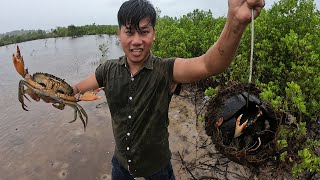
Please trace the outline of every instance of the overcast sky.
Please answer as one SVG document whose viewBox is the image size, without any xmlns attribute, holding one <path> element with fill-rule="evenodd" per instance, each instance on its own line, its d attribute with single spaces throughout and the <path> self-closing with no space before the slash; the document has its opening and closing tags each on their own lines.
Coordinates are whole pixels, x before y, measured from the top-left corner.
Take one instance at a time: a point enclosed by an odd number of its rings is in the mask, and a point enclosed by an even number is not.
<svg viewBox="0 0 320 180">
<path fill-rule="evenodd" d="M 119 8 L 125 0 L 0 0 L 0 33 L 10 32 L 9 31 L 22 29 L 27 30 L 36 29 L 47 30 L 54 29 L 59 26 L 66 27 L 72 24 L 78 26 L 96 23 L 97 24 L 117 24 L 116 16 Z M 154 6 L 159 8 L 161 11 L 161 16 L 166 15 L 173 17 L 178 17 L 194 10 L 195 9 L 208 10 L 210 9 L 215 17 L 225 16 L 227 11 L 227 0 L 150 0 Z M 270 8 L 273 4 L 280 0 L 267 0 L 266 8 Z M 320 0 L 315 0 L 316 4 L 320 6 Z"/>
</svg>

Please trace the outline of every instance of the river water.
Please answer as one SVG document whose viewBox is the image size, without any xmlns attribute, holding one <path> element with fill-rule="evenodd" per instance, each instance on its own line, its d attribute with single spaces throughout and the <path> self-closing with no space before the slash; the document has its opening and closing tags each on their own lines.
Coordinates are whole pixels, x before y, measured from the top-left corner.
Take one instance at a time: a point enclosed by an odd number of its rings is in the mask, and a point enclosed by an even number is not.
<svg viewBox="0 0 320 180">
<path fill-rule="evenodd" d="M 112 133 L 110 114 L 107 105 L 99 106 L 106 101 L 104 98 L 93 102 L 78 102 L 86 111 L 89 117 L 89 122 L 86 131 L 83 130 L 83 126 L 79 118 L 75 123 L 67 123 L 73 119 L 73 108 L 67 107 L 63 110 L 59 110 L 47 103 L 24 100 L 30 111 L 25 111 L 21 108 L 21 104 L 18 100 L 18 83 L 22 78 L 16 71 L 12 62 L 12 54 L 16 52 L 16 44 L 0 47 L 0 161 L 0 180 L 75 179 L 79 180 L 104 179 L 109 179 L 111 171 L 111 160 L 114 148 L 114 141 Z M 74 84 L 95 71 L 103 52 L 98 47 L 103 44 L 109 49 L 106 58 L 116 58 L 122 55 L 122 50 L 117 40 L 116 36 L 87 36 L 78 38 L 56 38 L 31 41 L 18 44 L 24 59 L 26 68 L 28 68 L 30 74 L 37 72 L 44 72 L 52 74 L 63 79 L 70 84 Z M 104 95 L 101 91 L 100 95 Z"/>
</svg>

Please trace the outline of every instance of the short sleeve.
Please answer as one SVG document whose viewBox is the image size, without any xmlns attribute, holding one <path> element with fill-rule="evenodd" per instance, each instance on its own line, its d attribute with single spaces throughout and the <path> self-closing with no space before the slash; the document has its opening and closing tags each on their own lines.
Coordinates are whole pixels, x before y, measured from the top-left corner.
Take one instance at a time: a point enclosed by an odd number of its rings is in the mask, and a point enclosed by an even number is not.
<svg viewBox="0 0 320 180">
<path fill-rule="evenodd" d="M 173 75 L 174 63 L 176 59 L 177 58 L 168 58 L 164 60 L 167 61 L 168 65 L 167 63 L 168 67 L 168 68 L 169 72 L 168 70 L 169 80 L 172 81 L 173 81 Z"/>
<path fill-rule="evenodd" d="M 96 69 L 95 73 L 97 82 L 98 82 L 99 86 L 100 87 L 104 87 L 106 86 L 107 72 L 108 61 L 105 61 L 105 62 L 99 65 Z"/>
<path fill-rule="evenodd" d="M 167 61 L 168 65 L 168 69 L 169 81 L 172 83 L 168 86 L 170 87 L 170 92 L 174 94 L 179 95 L 181 90 L 181 84 L 177 84 L 173 82 L 173 75 L 174 65 L 176 58 L 169 58 L 164 60 Z"/>
</svg>

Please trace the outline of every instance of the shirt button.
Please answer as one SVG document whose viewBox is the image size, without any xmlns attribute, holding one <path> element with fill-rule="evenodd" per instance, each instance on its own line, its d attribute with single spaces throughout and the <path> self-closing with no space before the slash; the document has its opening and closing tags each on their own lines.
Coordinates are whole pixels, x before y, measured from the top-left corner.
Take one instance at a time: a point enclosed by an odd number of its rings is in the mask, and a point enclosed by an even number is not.
<svg viewBox="0 0 320 180">
<path fill-rule="evenodd" d="M 128 152 L 130 149 L 128 146 L 127 148 Z"/>
<path fill-rule="evenodd" d="M 128 118 L 131 119 L 131 115 L 129 115 Z"/>
<path fill-rule="evenodd" d="M 128 160 L 129 164 L 131 161 L 132 160 Z"/>
<path fill-rule="evenodd" d="M 129 96 L 129 100 L 132 100 L 134 98 L 130 97 Z"/>
<path fill-rule="evenodd" d="M 131 81 L 134 81 L 134 78 L 131 78 Z"/>
<path fill-rule="evenodd" d="M 130 136 L 130 133 L 127 133 L 127 136 Z"/>
</svg>

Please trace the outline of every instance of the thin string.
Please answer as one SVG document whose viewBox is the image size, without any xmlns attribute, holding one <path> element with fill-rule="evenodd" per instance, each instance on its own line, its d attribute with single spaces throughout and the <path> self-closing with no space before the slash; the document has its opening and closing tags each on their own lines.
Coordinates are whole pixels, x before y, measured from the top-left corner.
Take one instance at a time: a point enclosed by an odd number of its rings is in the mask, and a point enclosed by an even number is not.
<svg viewBox="0 0 320 180">
<path fill-rule="evenodd" d="M 251 49 L 250 64 L 250 69 L 249 80 L 249 84 L 251 84 L 252 80 L 252 76 L 253 62 L 253 58 L 254 42 L 254 11 L 252 8 L 251 15 L 252 15 L 251 22 L 252 26 L 251 24 Z"/>
<path fill-rule="evenodd" d="M 247 98 L 247 102 L 246 104 L 248 109 L 249 102 L 250 90 L 250 88 L 252 80 L 252 76 L 253 62 L 253 58 L 254 42 L 254 9 L 252 9 L 251 14 L 252 18 L 251 19 L 251 47 L 250 64 L 250 70 L 249 74 L 248 87 Z"/>
</svg>

